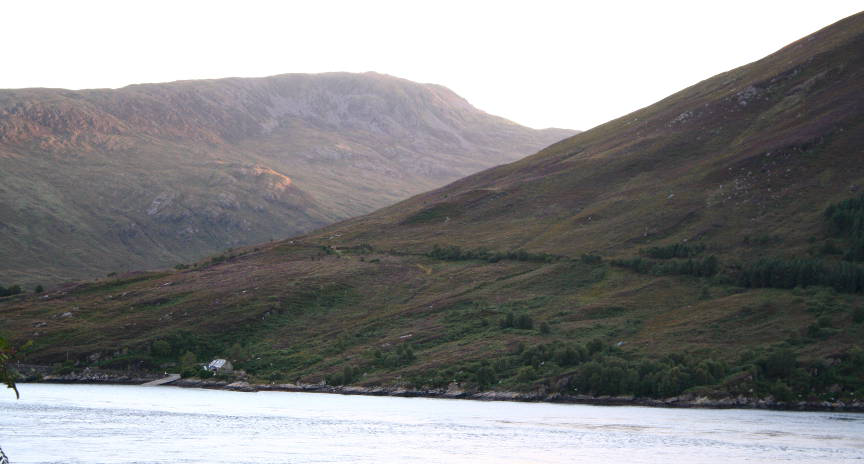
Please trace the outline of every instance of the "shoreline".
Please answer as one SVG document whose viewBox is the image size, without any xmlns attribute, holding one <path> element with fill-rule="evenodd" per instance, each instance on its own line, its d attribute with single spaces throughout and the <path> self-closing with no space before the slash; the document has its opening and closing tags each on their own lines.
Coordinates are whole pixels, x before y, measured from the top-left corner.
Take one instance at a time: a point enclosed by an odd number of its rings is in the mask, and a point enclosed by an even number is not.
<svg viewBox="0 0 864 464">
<path fill-rule="evenodd" d="M 397 387 L 334 386 L 322 384 L 253 384 L 243 381 L 232 381 L 207 379 L 182 378 L 162 385 L 183 388 L 198 388 L 245 392 L 271 391 L 393 397 L 453 399 L 483 401 L 503 401 L 606 406 L 636 406 L 670 408 L 737 409 L 750 409 L 811 412 L 843 412 L 864 413 L 864 402 L 858 401 L 853 403 L 837 402 L 807 402 L 785 403 L 741 396 L 735 397 L 713 398 L 689 394 L 663 399 L 641 398 L 630 396 L 606 396 L 572 395 L 492 391 L 474 392 L 460 389 L 454 386 L 446 389 L 424 389 L 420 390 Z M 20 383 L 100 384 L 111 385 L 138 385 L 165 377 L 163 375 L 142 372 L 118 374 L 84 370 L 86 372 L 44 376 L 40 379 L 27 379 Z"/>
</svg>

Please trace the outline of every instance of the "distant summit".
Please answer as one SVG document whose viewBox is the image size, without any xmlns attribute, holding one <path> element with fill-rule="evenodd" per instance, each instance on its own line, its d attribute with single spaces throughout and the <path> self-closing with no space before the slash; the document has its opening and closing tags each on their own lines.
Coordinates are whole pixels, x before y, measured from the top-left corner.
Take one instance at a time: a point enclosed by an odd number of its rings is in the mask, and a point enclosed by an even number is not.
<svg viewBox="0 0 864 464">
<path fill-rule="evenodd" d="M 234 246 L 285 237 L 372 210 L 483 169 L 523 157 L 576 131 L 530 129 L 478 110 L 443 86 L 420 84 L 381 74 L 330 73 L 317 75 L 289 74 L 263 78 L 237 78 L 134 85 L 115 90 L 20 89 L 0 92 L 0 283 L 32 283 L 102 275 L 107 272 L 171 265 Z"/>
</svg>

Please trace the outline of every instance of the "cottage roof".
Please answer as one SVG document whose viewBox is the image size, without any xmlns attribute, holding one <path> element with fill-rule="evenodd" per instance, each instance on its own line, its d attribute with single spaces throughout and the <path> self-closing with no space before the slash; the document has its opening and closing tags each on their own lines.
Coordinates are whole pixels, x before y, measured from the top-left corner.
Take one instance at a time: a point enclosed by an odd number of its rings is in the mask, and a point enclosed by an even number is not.
<svg viewBox="0 0 864 464">
<path fill-rule="evenodd" d="M 208 364 L 208 368 L 213 369 L 220 369 L 226 366 L 227 360 L 225 359 L 215 359 Z"/>
</svg>

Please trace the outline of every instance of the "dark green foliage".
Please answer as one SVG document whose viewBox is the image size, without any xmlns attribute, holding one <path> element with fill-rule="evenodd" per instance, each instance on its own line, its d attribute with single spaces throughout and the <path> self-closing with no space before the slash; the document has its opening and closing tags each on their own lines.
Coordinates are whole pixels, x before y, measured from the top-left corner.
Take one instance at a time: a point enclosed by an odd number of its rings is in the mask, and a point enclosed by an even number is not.
<svg viewBox="0 0 864 464">
<path fill-rule="evenodd" d="M 789 347 L 781 346 L 756 359 L 750 371 L 753 377 L 753 387 L 761 394 L 770 394 L 780 401 L 792 401 L 818 398 L 832 400 L 841 397 L 848 397 L 864 387 L 864 353 L 860 348 L 854 347 L 844 354 L 836 357 L 830 364 L 820 361 L 801 362 Z"/>
<path fill-rule="evenodd" d="M 44 291 L 44 287 L 40 284 L 39 284 L 34 288 L 33 292 L 36 294 L 39 294 L 43 292 Z"/>
<path fill-rule="evenodd" d="M 239 343 L 234 343 L 227 351 L 227 355 L 228 359 L 235 363 L 241 362 L 245 360 L 249 357 L 248 349 Z"/>
<path fill-rule="evenodd" d="M 797 364 L 797 359 L 794 352 L 787 348 L 776 350 L 764 358 L 757 361 L 757 365 L 761 368 L 761 372 L 769 379 L 774 380 L 788 377 Z"/>
<path fill-rule="evenodd" d="M 864 261 L 864 194 L 856 198 L 848 199 L 832 205 L 825 210 L 824 214 L 830 233 L 835 236 L 845 238 L 849 244 L 844 254 L 844 258 L 848 261 Z"/>
<path fill-rule="evenodd" d="M 512 328 L 528 330 L 533 329 L 533 319 L 530 315 L 524 314 L 517 315 L 510 311 L 500 322 L 499 325 L 502 329 Z"/>
<path fill-rule="evenodd" d="M 594 339 L 587 344 L 587 349 L 589 354 L 593 355 L 598 353 L 602 351 L 605 346 L 601 339 Z"/>
<path fill-rule="evenodd" d="M 517 355 L 520 364 L 531 368 L 518 368 L 515 373 L 515 379 L 523 383 L 541 376 L 542 370 L 557 369 L 571 369 L 554 387 L 562 393 L 584 393 L 596 395 L 633 395 L 655 397 L 666 397 L 676 395 L 691 387 L 716 384 L 728 373 L 728 367 L 723 363 L 709 359 L 686 356 L 668 356 L 659 360 L 641 359 L 625 353 L 596 338 L 586 346 L 553 344 L 534 346 Z"/>
<path fill-rule="evenodd" d="M 443 222 L 450 218 L 454 218 L 460 216 L 462 212 L 461 207 L 457 204 L 444 202 L 434 205 L 407 217 L 407 218 L 401 222 L 405 225 L 426 224 L 436 222 Z"/>
<path fill-rule="evenodd" d="M 479 369 L 475 372 L 475 382 L 477 386 L 481 391 L 487 389 L 494 384 L 497 380 L 495 372 L 491 365 L 487 362 L 484 361 L 481 365 Z"/>
<path fill-rule="evenodd" d="M 592 254 L 582 254 L 580 257 L 580 261 L 585 264 L 594 265 L 601 264 L 603 260 L 601 256 Z"/>
<path fill-rule="evenodd" d="M 702 244 L 691 245 L 683 243 L 677 243 L 665 246 L 652 247 L 642 251 L 647 257 L 655 259 L 691 258 L 700 254 L 706 247 Z"/>
<path fill-rule="evenodd" d="M 814 340 L 824 340 L 838 333 L 838 330 L 833 328 L 832 320 L 828 315 L 823 315 L 818 318 L 816 322 L 807 327 L 806 336 Z"/>
<path fill-rule="evenodd" d="M 539 332 L 544 335 L 547 335 L 551 333 L 551 328 L 547 321 L 545 321 L 541 323 L 539 328 Z"/>
<path fill-rule="evenodd" d="M 843 254 L 843 250 L 838 247 L 834 241 L 829 239 L 824 242 L 823 246 L 819 250 L 821 254 L 828 255 L 839 255 Z"/>
<path fill-rule="evenodd" d="M 7 288 L 0 286 L 0 297 L 11 296 L 16 295 L 22 293 L 22 288 L 18 285 L 13 285 Z"/>
<path fill-rule="evenodd" d="M 857 307 L 853 312 L 852 316 L 853 322 L 860 324 L 860 323 L 864 322 L 864 307 Z"/>
<path fill-rule="evenodd" d="M 752 237 L 750 236 L 745 236 L 743 240 L 743 244 L 753 245 L 763 247 L 771 245 L 775 245 L 779 244 L 783 242 L 783 237 L 778 235 L 765 234 L 767 235 L 760 235 Z"/>
<path fill-rule="evenodd" d="M 581 365 L 575 374 L 568 379 L 565 390 L 598 395 L 632 395 L 648 397 L 668 397 L 677 395 L 692 387 L 714 385 L 726 375 L 728 368 L 724 363 L 708 359 L 699 359 L 688 356 L 668 356 L 659 360 L 643 359 L 630 359 L 614 352 L 598 352 L 591 361 Z"/>
<path fill-rule="evenodd" d="M 20 396 L 15 382 L 17 374 L 10 365 L 14 356 L 15 356 L 16 350 L 2 337 L 0 337 L 0 383 L 4 384 L 15 392 L 16 398 Z"/>
<path fill-rule="evenodd" d="M 332 374 L 325 377 L 326 383 L 330 385 L 347 385 L 352 383 L 358 379 L 362 374 L 359 368 L 353 366 L 347 365 L 343 367 L 343 368 L 341 373 Z"/>
<path fill-rule="evenodd" d="M 550 343 L 526 348 L 517 354 L 520 364 L 522 365 L 538 367 L 548 362 L 552 362 L 565 367 L 574 366 L 587 360 L 590 356 L 588 349 L 581 345 L 575 345 L 556 343 Z"/>
<path fill-rule="evenodd" d="M 380 350 L 375 350 L 373 354 L 374 358 L 375 364 L 381 367 L 388 368 L 396 368 L 410 364 L 416 359 L 416 357 L 411 346 L 407 344 L 398 345 L 395 350 L 384 352 Z"/>
<path fill-rule="evenodd" d="M 451 261 L 480 260 L 494 263 L 503 260 L 549 263 L 562 259 L 562 257 L 544 253 L 530 253 L 523 250 L 514 250 L 506 252 L 493 252 L 485 249 L 465 250 L 457 246 L 451 246 L 441 247 L 435 244 L 431 250 L 424 255 L 436 259 Z"/>
<path fill-rule="evenodd" d="M 375 250 L 373 246 L 367 243 L 362 243 L 358 245 L 345 247 L 339 249 L 346 251 L 362 255 L 365 254 L 373 253 Z"/>
<path fill-rule="evenodd" d="M 53 375 L 67 375 L 71 373 L 75 370 L 75 365 L 73 361 L 69 360 L 62 363 L 58 363 L 54 365 L 51 371 Z"/>
<path fill-rule="evenodd" d="M 116 369 L 149 370 L 158 369 L 160 363 L 150 355 L 138 353 L 130 353 L 128 354 L 119 356 L 99 361 L 96 365 L 101 368 Z"/>
<path fill-rule="evenodd" d="M 744 266 L 739 275 L 739 284 L 744 287 L 759 288 L 783 288 L 787 289 L 817 285 L 831 287 L 840 292 L 855 293 L 864 293 L 864 267 L 845 262 L 826 263 L 821 261 L 803 258 L 796 259 L 766 258 Z"/>
<path fill-rule="evenodd" d="M 778 380 L 770 387 L 769 392 L 775 399 L 776 401 L 785 402 L 790 402 L 795 401 L 796 397 L 793 391 L 787 384 L 782 381 Z"/>
<path fill-rule="evenodd" d="M 824 314 L 828 314 L 847 311 L 849 307 L 833 288 L 827 287 L 811 287 L 810 297 L 807 302 L 807 311 L 820 316 Z"/>
<path fill-rule="evenodd" d="M 159 357 L 166 357 L 171 355 L 173 350 L 170 343 L 164 340 L 157 340 L 152 343 L 151 347 L 151 351 L 154 356 Z"/>
<path fill-rule="evenodd" d="M 200 358 L 207 358 L 215 356 L 223 349 L 223 345 L 210 337 L 206 337 L 197 333 L 188 331 L 179 331 L 170 335 L 164 340 L 170 347 L 170 354 L 178 358 L 182 355 L 188 352 L 192 352 Z"/>
<path fill-rule="evenodd" d="M 639 397 L 665 398 L 679 395 L 697 387 L 703 391 L 712 391 L 723 395 L 772 396 L 778 401 L 790 402 L 803 398 L 854 398 L 854 392 L 864 389 L 864 350 L 854 348 L 831 363 L 817 361 L 801 362 L 790 346 L 780 346 L 767 352 L 746 352 L 734 367 L 705 355 L 673 354 L 658 359 L 625 352 L 596 338 L 586 345 L 556 342 L 515 349 L 497 359 L 465 362 L 455 366 L 412 373 L 409 381 L 416 387 L 430 386 L 441 388 L 452 382 L 464 382 L 482 391 L 500 383 L 506 388 L 531 389 L 542 385 L 545 390 L 568 394 L 613 395 L 631 395 Z"/>
<path fill-rule="evenodd" d="M 524 366 L 519 368 L 516 374 L 516 381 L 522 383 L 528 383 L 534 381 L 538 375 L 538 371 L 534 367 L 530 366 Z"/>
<path fill-rule="evenodd" d="M 295 372 L 304 370 L 322 361 L 321 356 L 301 351 L 287 350 L 275 350 L 259 354 L 243 363 L 243 367 L 248 373 L 253 375 L 260 374 L 266 374 L 274 372 Z"/>
<path fill-rule="evenodd" d="M 639 273 L 655 275 L 690 275 L 698 277 L 710 277 L 716 275 L 719 269 L 719 263 L 716 257 L 712 255 L 706 258 L 699 260 L 694 259 L 658 261 L 646 259 L 640 257 L 622 260 L 612 260 L 612 265 L 629 269 Z"/>
<path fill-rule="evenodd" d="M 181 371 L 183 371 L 195 368 L 197 363 L 197 356 L 193 353 L 188 351 L 180 357 L 179 362 L 180 367 Z"/>
</svg>

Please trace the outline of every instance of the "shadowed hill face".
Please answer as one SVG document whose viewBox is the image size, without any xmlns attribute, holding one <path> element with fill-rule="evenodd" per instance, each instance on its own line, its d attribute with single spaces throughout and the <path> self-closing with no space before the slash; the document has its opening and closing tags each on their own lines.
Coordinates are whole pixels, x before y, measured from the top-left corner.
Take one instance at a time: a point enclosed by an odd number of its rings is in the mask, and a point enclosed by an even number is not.
<svg viewBox="0 0 864 464">
<path fill-rule="evenodd" d="M 864 338 L 864 151 L 864 13 L 831 26 L 762 60 L 706 80 L 649 107 L 553 145 L 528 158 L 481 172 L 386 208 L 289 240 L 236 250 L 197 263 L 189 270 L 127 275 L 57 290 L 43 296 L 12 296 L 0 301 L 0 322 L 18 341 L 35 340 L 31 360 L 45 362 L 75 360 L 81 365 L 160 368 L 189 353 L 201 360 L 228 356 L 257 380 L 406 385 L 437 388 L 516 389 L 548 393 L 672 397 L 680 394 L 771 397 L 785 401 L 855 401 L 864 391 L 864 353 L 858 347 Z"/>
<path fill-rule="evenodd" d="M 229 79 L 136 85 L 116 90 L 29 89 L 0 91 L 0 181 L 1 255 L 0 282 L 45 282 L 178 263 L 233 246 L 285 237 L 374 209 L 482 169 L 513 160 L 573 133 L 565 130 L 533 130 L 481 112 L 444 87 L 416 83 L 384 75 L 335 73 L 319 75 L 285 75 L 256 79 Z"/>
</svg>

